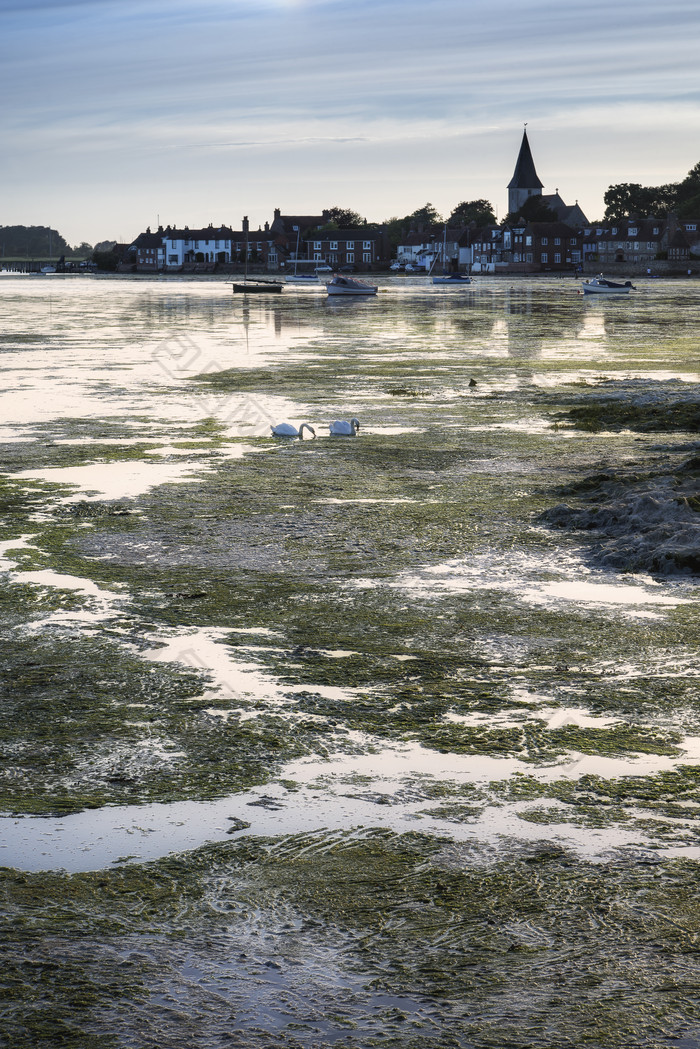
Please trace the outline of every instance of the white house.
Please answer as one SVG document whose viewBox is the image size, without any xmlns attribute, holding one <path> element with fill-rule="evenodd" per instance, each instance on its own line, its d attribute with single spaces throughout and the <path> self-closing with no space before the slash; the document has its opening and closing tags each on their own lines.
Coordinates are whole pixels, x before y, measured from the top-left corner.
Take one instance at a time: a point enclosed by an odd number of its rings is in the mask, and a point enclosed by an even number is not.
<svg viewBox="0 0 700 1049">
<path fill-rule="evenodd" d="M 204 263 L 231 262 L 233 254 L 240 250 L 236 241 L 242 243 L 243 235 L 234 233 L 230 228 L 222 226 L 216 229 L 211 225 L 203 229 L 190 229 L 186 226 L 182 231 L 167 227 L 163 234 L 164 251 L 166 268 L 176 269 L 188 264 Z"/>
</svg>

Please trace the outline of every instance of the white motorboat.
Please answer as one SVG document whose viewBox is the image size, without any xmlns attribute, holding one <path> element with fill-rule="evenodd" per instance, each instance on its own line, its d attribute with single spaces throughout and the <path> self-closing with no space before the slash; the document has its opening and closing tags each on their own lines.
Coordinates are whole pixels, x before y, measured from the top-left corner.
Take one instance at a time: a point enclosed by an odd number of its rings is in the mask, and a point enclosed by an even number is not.
<svg viewBox="0 0 700 1049">
<path fill-rule="evenodd" d="M 629 280 L 623 283 L 614 282 L 606 279 L 601 273 L 600 275 L 582 283 L 584 294 L 627 294 L 635 288 Z"/>
<path fill-rule="evenodd" d="M 377 293 L 378 287 L 360 279 L 340 274 L 335 274 L 331 281 L 326 282 L 327 291 L 329 295 L 346 295 L 362 296 L 373 295 Z"/>
</svg>

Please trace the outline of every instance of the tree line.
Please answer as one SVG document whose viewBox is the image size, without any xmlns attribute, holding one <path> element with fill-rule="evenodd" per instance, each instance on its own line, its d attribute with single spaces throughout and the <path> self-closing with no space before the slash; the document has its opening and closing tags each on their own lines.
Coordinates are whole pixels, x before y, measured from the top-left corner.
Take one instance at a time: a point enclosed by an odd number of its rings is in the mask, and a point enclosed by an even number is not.
<svg viewBox="0 0 700 1049">
<path fill-rule="evenodd" d="M 682 181 L 659 186 L 644 186 L 638 183 L 622 183 L 610 186 L 603 197 L 606 208 L 604 216 L 605 220 L 623 220 L 629 217 L 641 218 L 653 215 L 659 218 L 664 218 L 672 211 L 682 220 L 696 218 L 700 215 L 700 163 L 697 163 L 688 173 Z"/>
<path fill-rule="evenodd" d="M 77 256 L 81 258 L 90 258 L 94 249 L 86 241 L 72 248 L 60 233 L 51 227 L 18 225 L 4 226 L 0 225 L 0 259 L 4 258 L 53 259 L 65 255 Z"/>
</svg>

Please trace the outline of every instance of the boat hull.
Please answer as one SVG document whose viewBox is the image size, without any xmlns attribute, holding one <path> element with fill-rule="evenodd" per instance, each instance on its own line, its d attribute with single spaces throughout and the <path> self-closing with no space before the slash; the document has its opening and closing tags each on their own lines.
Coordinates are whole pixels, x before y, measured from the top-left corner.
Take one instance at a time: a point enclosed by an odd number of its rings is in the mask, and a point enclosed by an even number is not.
<svg viewBox="0 0 700 1049">
<path fill-rule="evenodd" d="M 583 286 L 584 295 L 627 295 L 631 289 L 627 287 L 621 287 L 613 288 L 602 286 L 590 286 L 584 283 Z"/>
<path fill-rule="evenodd" d="M 281 293 L 283 285 L 281 283 L 265 282 L 250 282 L 233 283 L 233 293 L 261 293 L 265 294 L 276 293 Z"/>
<path fill-rule="evenodd" d="M 366 296 L 377 295 L 378 287 L 353 278 L 339 276 L 326 283 L 328 295 L 349 296 Z"/>
<path fill-rule="evenodd" d="M 630 290 L 634 290 L 631 281 L 626 281 L 624 284 L 606 280 L 602 274 L 587 281 L 582 282 L 583 291 L 585 295 L 590 295 L 594 294 L 603 295 L 623 295 L 628 294 Z"/>
<path fill-rule="evenodd" d="M 462 276 L 458 277 L 433 277 L 431 282 L 435 285 L 454 286 L 468 286 L 473 283 L 471 277 Z"/>
</svg>

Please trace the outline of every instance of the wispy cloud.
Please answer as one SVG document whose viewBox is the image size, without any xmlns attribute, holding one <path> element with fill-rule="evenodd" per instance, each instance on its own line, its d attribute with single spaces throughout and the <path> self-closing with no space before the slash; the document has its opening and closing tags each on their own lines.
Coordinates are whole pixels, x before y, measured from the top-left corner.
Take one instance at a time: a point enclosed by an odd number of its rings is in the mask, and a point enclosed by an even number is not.
<svg viewBox="0 0 700 1049">
<path fill-rule="evenodd" d="M 318 196 L 330 178 L 346 203 L 376 218 L 464 188 L 460 196 L 504 197 L 523 121 L 530 120 L 539 166 L 575 169 L 582 189 L 571 188 L 594 214 L 613 175 L 623 155 L 637 166 L 634 181 L 648 181 L 661 163 L 648 141 L 664 141 L 664 180 L 682 176 L 697 159 L 691 154 L 700 129 L 696 51 L 700 14 L 694 0 L 588 2 L 586 9 L 545 0 L 420 0 L 205 0 L 195 6 L 188 0 L 7 0 L 0 7 L 0 93 L 13 101 L 0 115 L 7 172 L 23 172 L 5 201 L 7 221 L 33 221 L 32 209 L 46 189 L 40 162 L 51 155 L 74 228 L 73 239 L 109 236 L 109 229 L 82 228 L 87 216 L 69 169 L 77 163 L 90 179 L 108 187 L 112 211 L 138 230 L 144 199 L 153 200 L 153 190 L 139 183 L 158 164 L 159 192 L 170 201 L 192 196 L 192 178 L 210 202 L 221 189 L 221 206 L 230 200 L 230 182 L 257 207 L 263 190 L 277 199 L 291 191 L 289 160 L 305 175 L 299 184 Z M 133 172 L 127 181 L 114 168 L 119 161 Z"/>
</svg>

